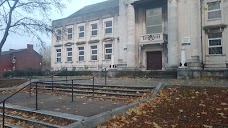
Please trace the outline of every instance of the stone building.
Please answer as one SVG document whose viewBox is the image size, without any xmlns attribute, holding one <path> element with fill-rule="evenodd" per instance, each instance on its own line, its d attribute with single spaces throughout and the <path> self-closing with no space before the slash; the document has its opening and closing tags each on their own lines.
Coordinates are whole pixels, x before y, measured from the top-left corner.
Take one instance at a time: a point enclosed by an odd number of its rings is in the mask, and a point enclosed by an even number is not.
<svg viewBox="0 0 228 128">
<path fill-rule="evenodd" d="M 53 21 L 53 25 L 55 32 L 52 37 L 52 67 L 56 70 L 63 68 L 67 68 L 71 70 L 99 70 L 105 67 L 113 66 L 120 70 L 126 69 L 131 70 L 163 70 L 180 68 L 197 69 L 226 69 L 228 66 L 228 41 L 228 32 L 227 28 L 228 20 L 228 0 L 109 0 L 96 4 L 87 6 L 78 11 L 66 18 Z"/>
</svg>

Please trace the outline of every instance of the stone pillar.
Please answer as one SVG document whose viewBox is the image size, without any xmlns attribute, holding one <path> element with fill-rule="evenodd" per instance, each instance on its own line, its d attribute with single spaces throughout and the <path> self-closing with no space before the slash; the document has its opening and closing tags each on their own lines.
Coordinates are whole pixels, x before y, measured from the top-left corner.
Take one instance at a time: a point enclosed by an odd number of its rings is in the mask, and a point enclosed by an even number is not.
<svg viewBox="0 0 228 128">
<path fill-rule="evenodd" d="M 127 24 L 128 30 L 128 47 L 127 51 L 128 49 L 127 56 L 127 67 L 130 68 L 135 68 L 136 66 L 136 53 L 137 53 L 139 52 L 135 50 L 138 50 L 136 49 L 135 36 L 135 11 L 133 5 L 132 6 L 129 2 L 128 7 L 128 16 L 127 14 L 128 18 L 128 26 Z"/>
<path fill-rule="evenodd" d="M 178 19 L 177 14 L 177 0 L 168 0 L 168 67 L 171 68 L 177 68 L 178 66 L 178 22 L 177 17 Z"/>
</svg>

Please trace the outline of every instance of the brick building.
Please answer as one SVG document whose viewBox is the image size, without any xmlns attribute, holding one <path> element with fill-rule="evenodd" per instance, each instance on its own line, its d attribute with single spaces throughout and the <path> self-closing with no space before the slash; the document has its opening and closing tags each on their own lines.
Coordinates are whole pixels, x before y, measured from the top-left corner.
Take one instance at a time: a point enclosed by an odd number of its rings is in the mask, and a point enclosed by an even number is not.
<svg viewBox="0 0 228 128">
<path fill-rule="evenodd" d="M 18 50 L 11 49 L 8 51 L 4 51 L 1 53 L 0 60 L 0 72 L 10 71 L 17 70 L 21 70 L 34 69 L 41 70 L 42 68 L 42 64 L 41 66 L 42 60 L 42 56 L 36 52 L 33 48 L 33 45 L 29 44 L 28 43 L 27 48 L 23 49 L 16 49 Z"/>
</svg>

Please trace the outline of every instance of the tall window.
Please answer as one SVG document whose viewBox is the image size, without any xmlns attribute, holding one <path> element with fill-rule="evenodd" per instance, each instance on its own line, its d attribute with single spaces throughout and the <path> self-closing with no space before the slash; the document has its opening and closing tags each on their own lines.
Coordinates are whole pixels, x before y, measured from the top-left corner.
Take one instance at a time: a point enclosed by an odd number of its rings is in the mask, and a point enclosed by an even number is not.
<svg viewBox="0 0 228 128">
<path fill-rule="evenodd" d="M 67 36 L 68 40 L 72 40 L 73 34 L 73 29 L 72 28 L 68 28 L 67 31 Z"/>
<path fill-rule="evenodd" d="M 216 19 L 221 18 L 221 2 L 219 1 L 215 1 L 217 2 L 212 2 L 208 3 L 208 19 Z"/>
<path fill-rule="evenodd" d="M 105 23 L 105 34 L 112 34 L 112 30 L 113 26 L 112 21 L 108 21 L 106 22 Z"/>
<path fill-rule="evenodd" d="M 79 38 L 84 37 L 84 35 L 85 31 L 84 26 L 79 26 Z"/>
<path fill-rule="evenodd" d="M 67 61 L 70 62 L 72 61 L 72 48 L 67 48 Z"/>
<path fill-rule="evenodd" d="M 60 41 L 62 37 L 62 33 L 61 29 L 57 29 L 56 32 L 56 37 L 57 41 Z"/>
<path fill-rule="evenodd" d="M 78 47 L 79 53 L 79 61 L 84 61 L 84 47 Z"/>
<path fill-rule="evenodd" d="M 61 49 L 56 49 L 56 61 L 57 63 L 61 63 Z"/>
<path fill-rule="evenodd" d="M 222 54 L 222 32 L 217 32 L 219 33 L 209 33 L 208 35 L 209 49 L 209 54 Z"/>
<path fill-rule="evenodd" d="M 111 59 L 112 51 L 112 44 L 105 44 L 105 59 Z"/>
<path fill-rule="evenodd" d="M 93 36 L 97 36 L 98 29 L 97 24 L 91 24 L 91 35 Z"/>
<path fill-rule="evenodd" d="M 91 60 L 97 60 L 97 45 L 93 45 L 92 47 L 91 45 Z"/>
<path fill-rule="evenodd" d="M 147 34 L 160 33 L 162 33 L 162 8 L 156 8 L 152 9 L 147 9 L 146 12 L 146 30 Z"/>
</svg>

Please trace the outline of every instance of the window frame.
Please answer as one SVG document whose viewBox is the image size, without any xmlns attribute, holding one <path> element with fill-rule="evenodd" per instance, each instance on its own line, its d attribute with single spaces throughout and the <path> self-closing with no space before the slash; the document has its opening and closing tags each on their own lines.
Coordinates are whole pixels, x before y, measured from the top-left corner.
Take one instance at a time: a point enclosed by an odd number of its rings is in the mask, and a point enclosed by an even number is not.
<svg viewBox="0 0 228 128">
<path fill-rule="evenodd" d="M 78 60 L 81 61 L 85 61 L 85 47 L 83 46 L 78 46 Z M 80 55 L 80 52 L 83 52 L 83 55 Z M 82 50 L 79 48 L 84 48 Z M 83 59 L 80 58 L 83 57 Z"/>
<path fill-rule="evenodd" d="M 80 38 L 84 38 L 85 36 L 85 26 L 83 25 L 79 26 L 78 27 L 78 37 Z M 83 30 L 82 32 L 80 28 L 83 28 Z M 83 36 L 80 36 L 80 34 L 83 34 Z"/>
<path fill-rule="evenodd" d="M 62 61 L 62 49 L 58 48 L 60 49 L 56 49 L 56 63 L 61 63 Z M 58 51 L 59 50 L 61 51 Z M 58 55 L 59 54 L 61 55 Z M 61 61 L 58 61 L 59 60 Z"/>
<path fill-rule="evenodd" d="M 104 31 L 105 35 L 109 35 L 113 34 L 113 21 L 111 20 L 106 20 L 108 21 L 104 21 Z M 106 29 L 111 29 L 111 33 L 106 33 Z M 110 23 L 111 21 L 112 25 L 107 27 L 108 26 L 106 26 L 109 21 Z"/>
<path fill-rule="evenodd" d="M 73 38 L 73 27 L 69 27 L 68 29 L 67 27 L 67 38 L 68 40 L 72 40 Z M 69 33 L 69 29 L 71 29 L 71 33 Z M 68 37 L 71 36 L 71 38 Z"/>
<path fill-rule="evenodd" d="M 212 20 L 221 19 L 222 17 L 222 11 L 221 4 L 222 6 L 221 1 L 215 1 L 207 3 L 208 9 L 207 16 L 208 14 L 207 19 L 208 20 Z M 220 11 L 221 15 L 220 17 L 214 18 L 209 18 L 209 13 L 212 12 L 218 12 L 216 11 Z M 219 4 L 219 9 L 209 10 L 209 4 L 211 3 L 215 3 L 218 2 Z"/>
<path fill-rule="evenodd" d="M 211 55 L 222 55 L 223 53 L 223 43 L 222 36 L 222 32 L 213 32 L 216 33 L 221 33 L 221 37 L 209 38 L 209 34 L 208 37 L 208 54 Z M 210 54 L 210 48 L 222 48 L 222 52 L 221 50 L 222 53 L 214 54 Z M 220 40 L 221 42 L 221 44 L 220 45 L 216 45 L 210 46 L 210 41 L 212 41 L 213 40 Z M 207 33 L 210 34 L 214 34 L 212 33 Z"/>
<path fill-rule="evenodd" d="M 58 28 L 60 29 L 56 29 L 56 41 L 58 42 L 62 40 L 62 29 Z M 60 34 L 59 32 L 60 30 Z"/>
<path fill-rule="evenodd" d="M 67 54 L 66 52 L 67 56 L 67 62 L 72 62 L 73 60 L 73 48 L 66 48 L 66 50 Z M 71 51 L 70 51 L 67 49 L 71 49 Z M 68 60 L 70 57 L 72 59 Z M 71 53 L 71 56 L 68 54 Z"/>
<path fill-rule="evenodd" d="M 98 46 L 96 45 L 92 45 L 90 46 L 91 52 L 91 61 L 97 61 L 98 59 Z M 96 54 L 93 53 L 93 51 L 96 51 Z M 96 46 L 96 48 L 91 48 L 95 46 Z M 96 59 L 93 59 L 94 55 Z"/>
<path fill-rule="evenodd" d="M 94 37 L 98 36 L 98 23 L 92 23 L 91 26 L 91 36 Z M 93 29 L 93 25 L 96 25 L 97 26 L 96 29 Z M 96 31 L 96 35 L 93 35 L 93 32 Z"/>
<path fill-rule="evenodd" d="M 107 60 L 111 60 L 112 59 L 113 49 L 113 44 L 111 43 L 107 43 L 105 44 L 104 45 L 104 59 Z M 110 50 L 111 48 L 112 52 L 111 53 L 107 53 L 106 50 Z M 111 45 L 111 47 L 106 47 L 106 45 Z M 106 56 L 109 56 L 110 54 L 110 58 L 106 58 Z"/>
<path fill-rule="evenodd" d="M 158 7 L 156 8 L 147 8 L 145 12 L 146 14 L 145 13 L 146 21 L 145 26 L 146 30 L 146 34 L 156 34 L 154 33 L 149 33 L 148 31 L 148 27 L 156 27 L 161 26 L 161 32 L 155 32 L 158 33 L 163 33 L 163 25 L 164 27 L 163 22 L 163 8 L 162 7 Z M 154 17 L 155 16 L 161 16 L 161 21 L 162 19 L 161 24 L 152 25 L 148 25 L 147 22 L 148 18 Z M 149 16 L 147 15 L 148 11 L 152 10 L 156 10 L 154 9 L 160 9 L 161 10 L 161 14 L 160 15 L 156 14 L 158 15 Z"/>
</svg>

